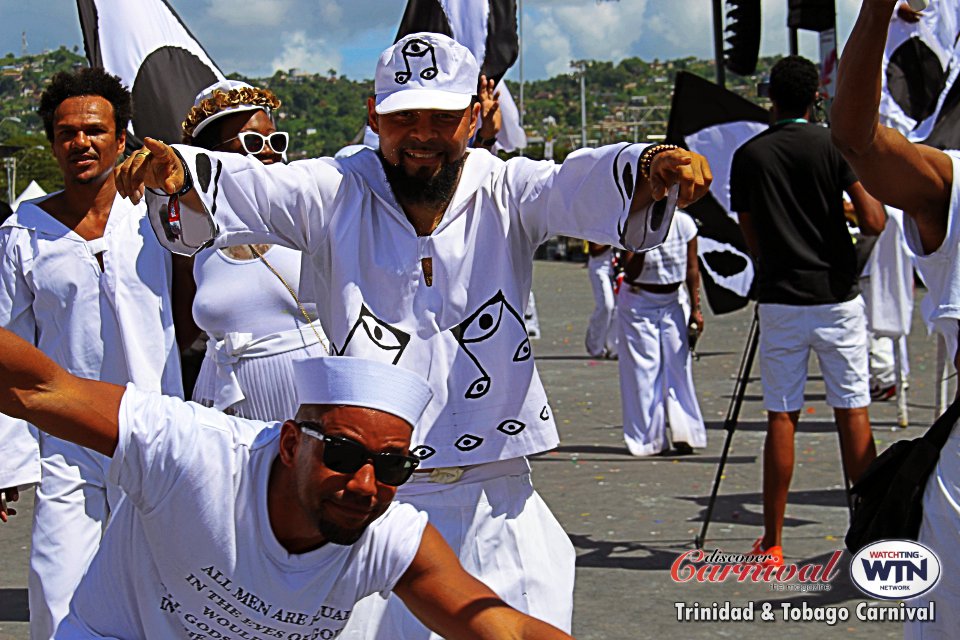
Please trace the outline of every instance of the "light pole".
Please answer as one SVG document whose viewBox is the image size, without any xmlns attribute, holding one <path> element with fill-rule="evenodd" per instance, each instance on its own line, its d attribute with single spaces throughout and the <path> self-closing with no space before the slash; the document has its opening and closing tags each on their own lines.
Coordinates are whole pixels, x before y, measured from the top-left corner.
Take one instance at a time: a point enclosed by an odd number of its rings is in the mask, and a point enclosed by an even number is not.
<svg viewBox="0 0 960 640">
<path fill-rule="evenodd" d="M 519 60 L 519 122 L 521 130 L 525 131 L 524 126 L 525 109 L 524 96 L 524 66 L 523 43 L 523 0 L 518 0 L 518 38 Z M 524 155 L 524 147 L 520 147 L 519 152 L 520 157 Z"/>
<path fill-rule="evenodd" d="M 586 106 L 585 73 L 588 63 L 584 60 L 575 61 L 570 62 L 572 68 L 576 70 L 579 75 L 580 83 L 581 115 L 581 148 L 587 147 L 587 129 Z"/>
<path fill-rule="evenodd" d="M 3 166 L 6 171 L 8 198 L 8 204 L 12 204 L 15 198 L 16 194 L 15 184 L 16 180 L 16 169 L 17 161 L 15 156 L 3 157 Z M 22 123 L 21 118 L 14 116 L 7 116 L 0 119 L 0 125 L 8 121 L 16 123 Z"/>
</svg>

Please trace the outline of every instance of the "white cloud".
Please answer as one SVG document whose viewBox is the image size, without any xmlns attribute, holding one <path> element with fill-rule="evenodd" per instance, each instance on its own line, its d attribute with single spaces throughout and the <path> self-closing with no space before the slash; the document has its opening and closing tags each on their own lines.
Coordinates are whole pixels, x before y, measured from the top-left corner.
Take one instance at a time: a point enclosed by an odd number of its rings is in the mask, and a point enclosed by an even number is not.
<svg viewBox="0 0 960 640">
<path fill-rule="evenodd" d="M 314 73 L 325 73 L 329 69 L 342 69 L 342 58 L 336 47 L 331 46 L 323 39 L 309 39 L 303 30 L 283 34 L 284 47 L 281 53 L 271 63 L 273 69 L 288 70 L 294 68 L 302 71 Z"/>
<path fill-rule="evenodd" d="M 342 22 L 344 15 L 344 10 L 336 0 L 322 0 L 320 3 L 319 14 L 323 23 L 330 27 L 336 27 Z"/>
<path fill-rule="evenodd" d="M 265 27 L 271 27 L 290 23 L 292 17 L 291 10 L 295 4 L 295 0 L 210 0 L 207 13 L 210 18 L 229 26 L 246 26 L 257 25 Z"/>
<path fill-rule="evenodd" d="M 167 0 L 222 69 L 254 76 L 271 74 L 270 61 L 297 61 L 297 65 L 323 71 L 332 64 L 357 79 L 371 76 L 378 53 L 391 42 L 408 0 Z M 568 72 L 570 59 L 585 58 L 616 61 L 625 56 L 666 59 L 686 56 L 713 57 L 712 4 L 706 0 L 626 0 L 598 3 L 594 0 L 524 0 L 525 27 L 524 58 L 527 79 Z M 0 41 L 8 44 L 7 50 L 19 51 L 20 33 L 26 30 L 31 54 L 49 47 L 82 45 L 74 0 L 46 0 L 39 2 L 0 0 Z M 786 4 L 785 0 L 763 0 L 764 28 L 761 49 L 763 56 L 787 51 Z M 838 32 L 841 45 L 848 36 L 862 0 L 837 0 Z M 817 34 L 801 32 L 801 54 L 817 58 Z M 284 41 L 283 29 L 303 32 L 300 41 Z M 509 77 L 517 78 L 516 66 Z"/>
</svg>

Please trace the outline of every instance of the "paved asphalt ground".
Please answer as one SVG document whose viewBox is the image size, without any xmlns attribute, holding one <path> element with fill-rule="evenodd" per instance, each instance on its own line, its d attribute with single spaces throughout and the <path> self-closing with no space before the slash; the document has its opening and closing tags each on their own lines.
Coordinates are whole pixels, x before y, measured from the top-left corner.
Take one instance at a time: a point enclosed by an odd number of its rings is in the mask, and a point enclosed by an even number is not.
<svg viewBox="0 0 960 640">
<path fill-rule="evenodd" d="M 766 583 L 676 583 L 671 577 L 671 567 L 681 553 L 694 549 L 693 541 L 700 528 L 725 437 L 724 421 L 752 315 L 752 309 L 706 320 L 706 331 L 699 344 L 700 358 L 694 365 L 697 390 L 708 429 L 709 445 L 692 456 L 638 459 L 628 455 L 622 441 L 617 362 L 593 360 L 584 353 L 583 338 L 593 303 L 586 272 L 579 263 L 537 262 L 534 286 L 543 336 L 533 347 L 561 432 L 562 446 L 533 460 L 535 484 L 572 538 L 578 552 L 574 635 L 582 640 L 626 640 L 661 637 L 812 638 L 900 638 L 901 623 L 859 621 L 855 607 L 864 600 L 848 578 L 846 553 L 828 591 L 802 593 Z M 797 461 L 784 534 L 786 562 L 824 564 L 841 545 L 848 519 L 836 435 L 821 379 L 814 363 L 807 389 L 807 400 L 797 435 Z M 761 454 L 765 428 L 758 369 L 754 367 L 705 547 L 733 553 L 746 552 L 761 533 Z M 898 438 L 918 436 L 934 419 L 935 343 L 916 319 L 911 340 L 910 428 L 897 429 L 894 402 L 876 403 L 870 409 L 879 450 Z M 0 640 L 26 639 L 26 572 L 32 497 L 29 492 L 14 523 L 0 526 Z M 758 619 L 763 603 L 774 603 L 774 622 L 678 622 L 677 603 L 709 605 L 727 602 L 739 607 L 754 602 Z M 784 621 L 781 601 L 798 607 L 835 607 L 834 613 L 848 613 L 849 619 L 831 626 L 821 622 Z"/>
</svg>

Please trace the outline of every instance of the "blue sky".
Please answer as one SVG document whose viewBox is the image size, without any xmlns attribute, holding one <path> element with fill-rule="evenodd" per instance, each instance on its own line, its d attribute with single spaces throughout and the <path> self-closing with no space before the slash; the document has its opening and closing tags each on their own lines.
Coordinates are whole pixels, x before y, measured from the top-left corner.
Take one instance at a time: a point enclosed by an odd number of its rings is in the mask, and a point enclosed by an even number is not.
<svg viewBox="0 0 960 640">
<path fill-rule="evenodd" d="M 326 72 L 330 67 L 355 79 L 371 77 L 377 56 L 392 40 L 407 0 L 168 0 L 222 70 L 257 77 L 271 75 L 275 69 L 297 68 L 312 72 Z M 570 59 L 618 60 L 631 56 L 666 59 L 692 55 L 704 58 L 712 57 L 712 0 L 524 0 L 524 74 L 529 80 L 567 72 Z M 0 54 L 21 51 L 21 32 L 26 31 L 30 54 L 62 46 L 82 45 L 75 0 L 0 0 Z M 763 55 L 787 52 L 786 0 L 763 0 L 764 28 L 761 50 Z M 837 0 L 839 37 L 842 45 L 851 29 L 861 0 Z M 816 59 L 818 48 L 816 34 L 801 32 L 801 53 Z M 519 78 L 516 65 L 508 77 Z"/>
</svg>

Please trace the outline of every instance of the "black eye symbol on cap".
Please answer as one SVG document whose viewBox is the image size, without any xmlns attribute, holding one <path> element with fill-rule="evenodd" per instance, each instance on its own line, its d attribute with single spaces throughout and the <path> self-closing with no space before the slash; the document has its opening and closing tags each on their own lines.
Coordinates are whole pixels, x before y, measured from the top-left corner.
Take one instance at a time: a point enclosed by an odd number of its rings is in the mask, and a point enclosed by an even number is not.
<svg viewBox="0 0 960 640">
<path fill-rule="evenodd" d="M 430 65 L 422 69 L 419 73 L 420 77 L 425 80 L 430 80 L 434 78 L 438 75 L 438 71 L 434 49 L 432 45 L 425 41 L 420 39 L 412 39 L 405 43 L 401 50 L 402 55 L 405 67 L 405 70 L 396 72 L 395 77 L 395 81 L 399 84 L 405 84 L 412 78 L 411 59 L 415 59 L 425 63 L 428 53 L 430 57 Z"/>
<path fill-rule="evenodd" d="M 415 456 L 421 460 L 425 460 L 432 456 L 436 453 L 435 449 L 426 445 L 420 445 L 411 450 L 411 455 Z"/>
<path fill-rule="evenodd" d="M 480 446 L 484 439 L 470 434 L 465 434 L 458 439 L 455 444 L 456 448 L 464 452 L 473 450 Z"/>
</svg>

